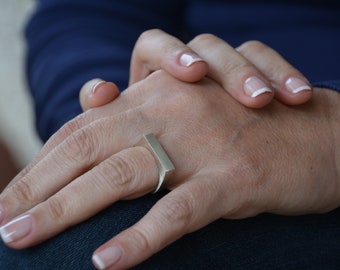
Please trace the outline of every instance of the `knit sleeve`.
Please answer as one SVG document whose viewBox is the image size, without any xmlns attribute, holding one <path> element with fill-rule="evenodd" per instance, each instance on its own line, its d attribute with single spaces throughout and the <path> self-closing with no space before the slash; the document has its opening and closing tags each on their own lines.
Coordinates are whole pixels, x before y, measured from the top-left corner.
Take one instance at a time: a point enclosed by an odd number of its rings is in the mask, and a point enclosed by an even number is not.
<svg viewBox="0 0 340 270">
<path fill-rule="evenodd" d="M 96 77 L 115 82 L 121 89 L 125 89 L 128 81 L 130 58 L 136 40 L 143 31 L 153 28 L 161 28 L 170 33 L 175 34 L 180 32 L 180 20 L 176 21 L 172 20 L 175 15 L 180 19 L 181 1 L 160 1 L 152 0 L 148 1 L 128 0 L 115 1 L 111 0 L 42 0 L 38 2 L 36 10 L 28 22 L 25 31 L 27 43 L 27 55 L 26 64 L 28 81 L 35 105 L 36 123 L 40 137 L 45 141 L 63 124 L 77 115 L 81 112 L 78 97 L 81 86 L 87 81 Z"/>
</svg>

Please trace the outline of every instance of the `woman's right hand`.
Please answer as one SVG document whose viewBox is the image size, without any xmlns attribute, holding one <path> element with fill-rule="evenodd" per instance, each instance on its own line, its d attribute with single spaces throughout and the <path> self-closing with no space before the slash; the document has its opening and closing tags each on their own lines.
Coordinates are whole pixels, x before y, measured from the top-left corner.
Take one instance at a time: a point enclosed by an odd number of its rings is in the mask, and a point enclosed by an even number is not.
<svg viewBox="0 0 340 270">
<path fill-rule="evenodd" d="M 156 70 L 163 69 L 177 79 L 187 82 L 196 82 L 207 76 L 213 79 L 217 82 L 240 103 L 251 108 L 260 108 L 270 103 L 273 97 L 287 105 L 296 105 L 304 103 L 312 97 L 312 89 L 308 80 L 285 60 L 274 50 L 259 41 L 249 41 L 235 49 L 215 36 L 208 34 L 198 36 L 186 45 L 174 37 L 156 29 L 144 32 L 137 41 L 132 55 L 130 75 L 130 85 L 143 79 Z M 112 83 L 97 83 L 101 80 L 95 79 L 85 84 L 82 88 L 80 95 L 80 99 L 83 110 L 107 104 L 115 99 L 119 94 L 118 88 Z M 210 49 L 215 44 L 222 44 L 223 48 L 217 52 Z M 230 77 L 235 79 L 231 82 L 226 80 Z M 232 63 L 238 63 L 237 67 Z"/>
<path fill-rule="evenodd" d="M 207 77 L 195 84 L 181 82 L 160 69 L 140 82 L 132 85 L 112 103 L 83 113 L 60 129 L 47 143 L 34 161 L 16 177 L 0 196 L 1 237 L 9 247 L 20 249 L 35 245 L 92 216 L 118 201 L 141 197 L 155 190 L 159 181 L 159 171 L 155 157 L 146 147 L 137 146 L 145 134 L 153 133 L 162 145 L 176 169 L 164 186 L 170 191 L 157 202 L 143 218 L 131 227 L 110 239 L 94 253 L 93 262 L 100 269 L 127 269 L 141 262 L 188 233 L 195 231 L 220 218 L 244 218 L 267 212 L 278 214 L 291 215 L 325 212 L 340 206 L 339 175 L 339 152 L 336 139 L 339 135 L 339 98 L 337 93 L 323 89 L 315 89 L 315 98 L 303 106 L 289 107 L 275 101 L 261 110 L 249 109 L 235 101 L 219 84 Z"/>
</svg>

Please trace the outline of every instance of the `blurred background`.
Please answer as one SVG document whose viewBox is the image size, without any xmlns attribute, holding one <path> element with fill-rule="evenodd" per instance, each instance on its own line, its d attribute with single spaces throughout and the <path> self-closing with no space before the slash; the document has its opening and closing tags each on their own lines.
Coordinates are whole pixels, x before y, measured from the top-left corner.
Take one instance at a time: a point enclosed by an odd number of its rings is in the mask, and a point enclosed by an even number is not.
<svg viewBox="0 0 340 270">
<path fill-rule="evenodd" d="M 41 147 L 41 143 L 35 131 L 32 102 L 26 84 L 24 68 L 24 59 L 25 45 L 23 33 L 24 25 L 34 6 L 34 0 L 1 0 L 0 7 L 0 143 L 0 179 L 8 177 L 17 170 L 25 166 L 36 154 Z"/>
</svg>

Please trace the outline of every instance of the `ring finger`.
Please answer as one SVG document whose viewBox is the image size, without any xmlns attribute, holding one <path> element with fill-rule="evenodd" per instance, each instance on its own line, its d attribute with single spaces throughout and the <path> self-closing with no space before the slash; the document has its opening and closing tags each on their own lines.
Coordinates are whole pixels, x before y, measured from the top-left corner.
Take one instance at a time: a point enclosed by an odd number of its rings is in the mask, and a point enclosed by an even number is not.
<svg viewBox="0 0 340 270">
<path fill-rule="evenodd" d="M 112 156 L 101 163 L 85 174 L 81 176 L 54 195 L 45 201 L 1 227 L 1 236 L 6 244 L 14 248 L 24 248 L 38 243 L 64 230 L 69 227 L 86 219 L 113 203 L 123 198 L 132 198 L 140 196 L 150 192 L 154 189 L 157 183 L 158 171 L 156 162 L 150 151 L 143 147 L 138 146 L 126 149 Z"/>
<path fill-rule="evenodd" d="M 307 79 L 296 69 L 285 60 L 281 55 L 271 48 L 258 41 L 250 41 L 243 44 L 239 47 L 236 50 L 255 65 L 272 83 L 272 87 L 275 88 L 275 97 L 286 104 L 293 105 L 302 104 L 312 97 L 312 89 Z"/>
</svg>

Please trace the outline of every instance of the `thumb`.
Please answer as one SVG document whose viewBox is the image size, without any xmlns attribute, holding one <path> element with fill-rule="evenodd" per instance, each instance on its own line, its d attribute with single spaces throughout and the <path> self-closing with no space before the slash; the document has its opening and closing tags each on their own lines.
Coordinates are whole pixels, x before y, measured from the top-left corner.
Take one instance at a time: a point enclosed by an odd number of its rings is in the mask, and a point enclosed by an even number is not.
<svg viewBox="0 0 340 270">
<path fill-rule="evenodd" d="M 79 99 L 82 110 L 85 111 L 95 107 L 103 106 L 111 102 L 116 99 L 119 95 L 119 90 L 116 84 L 109 82 L 104 81 L 100 79 L 96 78 L 89 81 L 84 84 L 80 90 Z"/>
</svg>

